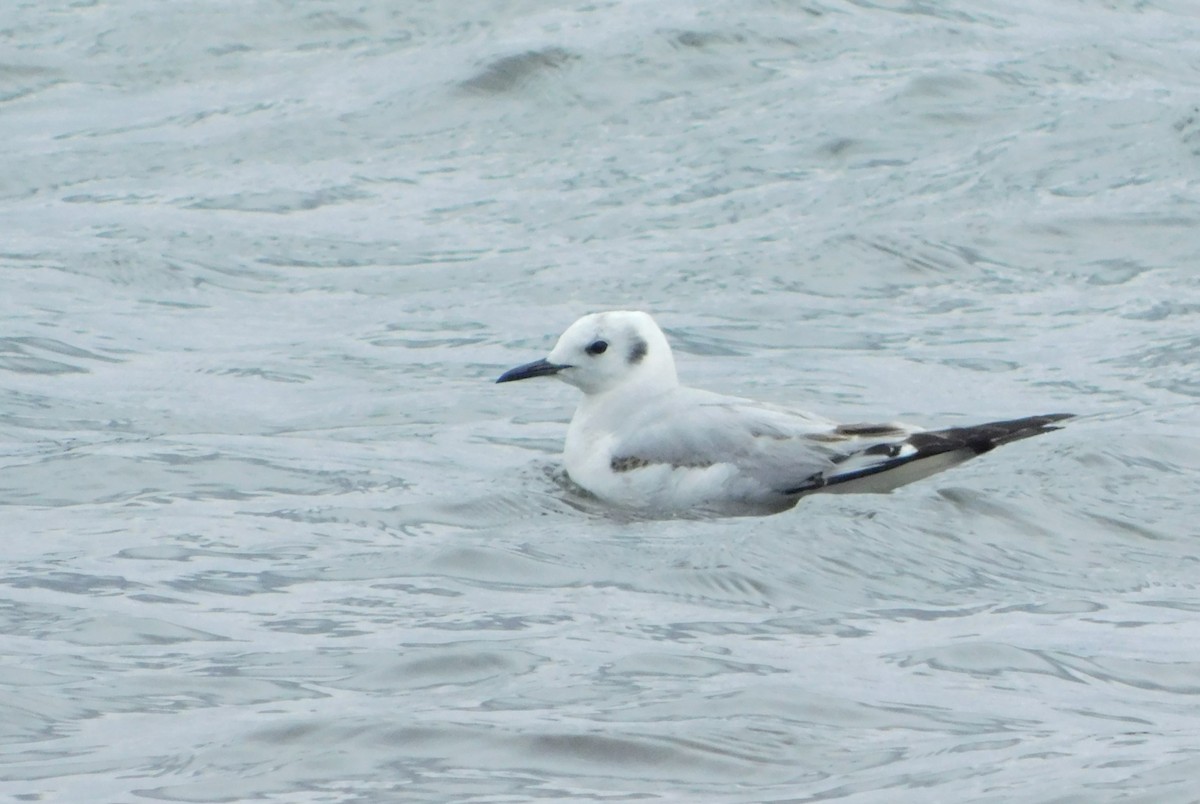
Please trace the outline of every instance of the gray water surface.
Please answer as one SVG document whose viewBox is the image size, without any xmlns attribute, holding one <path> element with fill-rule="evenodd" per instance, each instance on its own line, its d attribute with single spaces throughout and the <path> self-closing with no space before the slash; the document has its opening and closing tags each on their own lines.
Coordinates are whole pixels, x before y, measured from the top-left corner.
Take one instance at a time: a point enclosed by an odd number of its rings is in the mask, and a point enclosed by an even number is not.
<svg viewBox="0 0 1200 804">
<path fill-rule="evenodd" d="M 8 4 L 0 18 L 0 536 L 0 793 L 21 801 L 503 802 L 510 801 L 1194 802 L 1200 770 L 1200 416 L 1200 11 L 1192 2 L 750 2 L 162 3 L 114 0 Z M 559 332 L 585 311 L 650 309 L 670 335 L 685 382 L 852 420 L 948 425 L 1064 410 L 1081 415 L 1062 431 L 1007 447 L 889 496 L 812 497 L 787 514 L 757 519 L 632 519 L 571 488 L 558 458 L 575 391 L 552 381 L 492 386 L 502 369 L 543 356 Z"/>
</svg>

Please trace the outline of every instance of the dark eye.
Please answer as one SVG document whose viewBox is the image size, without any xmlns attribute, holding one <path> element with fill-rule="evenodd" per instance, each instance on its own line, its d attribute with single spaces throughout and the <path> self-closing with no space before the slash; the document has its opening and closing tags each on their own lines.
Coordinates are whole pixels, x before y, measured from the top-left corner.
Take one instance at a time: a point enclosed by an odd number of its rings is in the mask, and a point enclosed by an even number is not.
<svg viewBox="0 0 1200 804">
<path fill-rule="evenodd" d="M 603 340 L 597 340 L 588 345 L 585 351 L 590 355 L 598 355 L 604 353 L 608 347 L 608 343 Z"/>
</svg>

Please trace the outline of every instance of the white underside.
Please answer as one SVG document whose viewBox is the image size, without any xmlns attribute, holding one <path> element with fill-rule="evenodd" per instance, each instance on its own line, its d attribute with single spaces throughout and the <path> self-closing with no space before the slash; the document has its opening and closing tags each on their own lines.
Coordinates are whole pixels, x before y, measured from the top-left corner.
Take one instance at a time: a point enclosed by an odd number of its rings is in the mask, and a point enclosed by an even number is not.
<svg viewBox="0 0 1200 804">
<path fill-rule="evenodd" d="M 962 463 L 976 455 L 973 450 L 957 450 L 910 462 L 889 470 L 870 475 L 860 479 L 818 488 L 815 493 L 887 493 L 899 487 L 928 477 Z"/>
</svg>

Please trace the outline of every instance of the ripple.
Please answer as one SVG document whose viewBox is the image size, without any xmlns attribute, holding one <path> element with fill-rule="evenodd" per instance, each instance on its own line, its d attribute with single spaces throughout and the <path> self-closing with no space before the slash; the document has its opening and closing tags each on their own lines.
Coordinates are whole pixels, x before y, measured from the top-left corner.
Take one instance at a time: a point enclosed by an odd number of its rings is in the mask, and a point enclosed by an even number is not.
<svg viewBox="0 0 1200 804">
<path fill-rule="evenodd" d="M 101 355 L 51 338 L 31 337 L 9 337 L 0 339 L 0 370 L 6 370 L 21 374 L 55 375 L 77 373 L 86 373 L 90 370 L 84 365 L 47 358 L 36 353 L 43 352 L 63 357 L 114 364 L 122 362 L 121 359 Z"/>
<path fill-rule="evenodd" d="M 938 647 L 894 657 L 902 667 L 926 665 L 933 669 L 970 674 L 983 677 L 1004 675 L 1010 673 L 1036 673 L 1074 682 L 1082 681 L 1065 664 L 1038 651 L 1031 651 L 1000 643 L 979 642 L 973 642 Z"/>
<path fill-rule="evenodd" d="M 224 210 L 263 213 L 283 214 L 312 211 L 326 206 L 363 201 L 372 196 L 353 185 L 337 185 L 310 191 L 283 189 L 265 192 L 243 192 L 230 195 L 192 200 L 185 205 L 190 209 L 203 210 Z"/>
<path fill-rule="evenodd" d="M 338 688 L 389 694 L 396 689 L 421 689 L 448 686 L 493 688 L 507 687 L 512 679 L 533 672 L 548 659 L 526 651 L 507 649 L 501 644 L 490 645 L 475 641 L 437 645 L 398 646 L 396 654 L 373 656 L 369 662 L 362 655 L 354 658 L 358 671 L 353 676 L 329 683 Z M 485 695 L 487 690 L 472 690 L 471 695 Z"/>
<path fill-rule="evenodd" d="M 226 637 L 213 633 L 175 624 L 161 619 L 123 614 L 116 612 L 92 613 L 82 608 L 60 605 L 21 603 L 0 604 L 0 618 L 4 623 L 6 633 L 56 641 L 83 646 L 162 645 L 199 641 L 203 642 L 224 641 Z"/>
<path fill-rule="evenodd" d="M 564 49 L 552 47 L 499 58 L 486 66 L 480 73 L 462 82 L 461 88 L 470 92 L 484 94 L 504 94 L 520 89 L 535 77 L 561 68 L 580 57 Z"/>
</svg>

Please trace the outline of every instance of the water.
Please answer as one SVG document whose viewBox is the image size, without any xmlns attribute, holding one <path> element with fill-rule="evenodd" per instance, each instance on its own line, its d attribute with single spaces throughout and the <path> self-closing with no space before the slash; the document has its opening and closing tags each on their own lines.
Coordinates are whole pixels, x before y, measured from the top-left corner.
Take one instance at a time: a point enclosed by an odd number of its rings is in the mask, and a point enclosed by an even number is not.
<svg viewBox="0 0 1200 804">
<path fill-rule="evenodd" d="M 521 801 L 526 800 L 1191 802 L 1200 772 L 1200 600 L 1196 586 L 1200 277 L 1200 14 L 1190 2 L 365 3 L 112 2 L 10 4 L 0 11 L 0 260 L 6 289 L 0 300 L 0 534 L 0 793 L 21 801 Z M 557 456 L 575 396 L 559 383 L 489 384 L 504 368 L 539 357 L 579 313 L 629 305 L 653 310 L 674 342 L 685 382 L 856 420 L 888 418 L 943 425 L 1063 410 L 1083 415 L 1062 432 L 1020 443 L 887 497 L 810 498 L 792 512 L 762 519 L 628 520 L 569 488 Z"/>
</svg>

